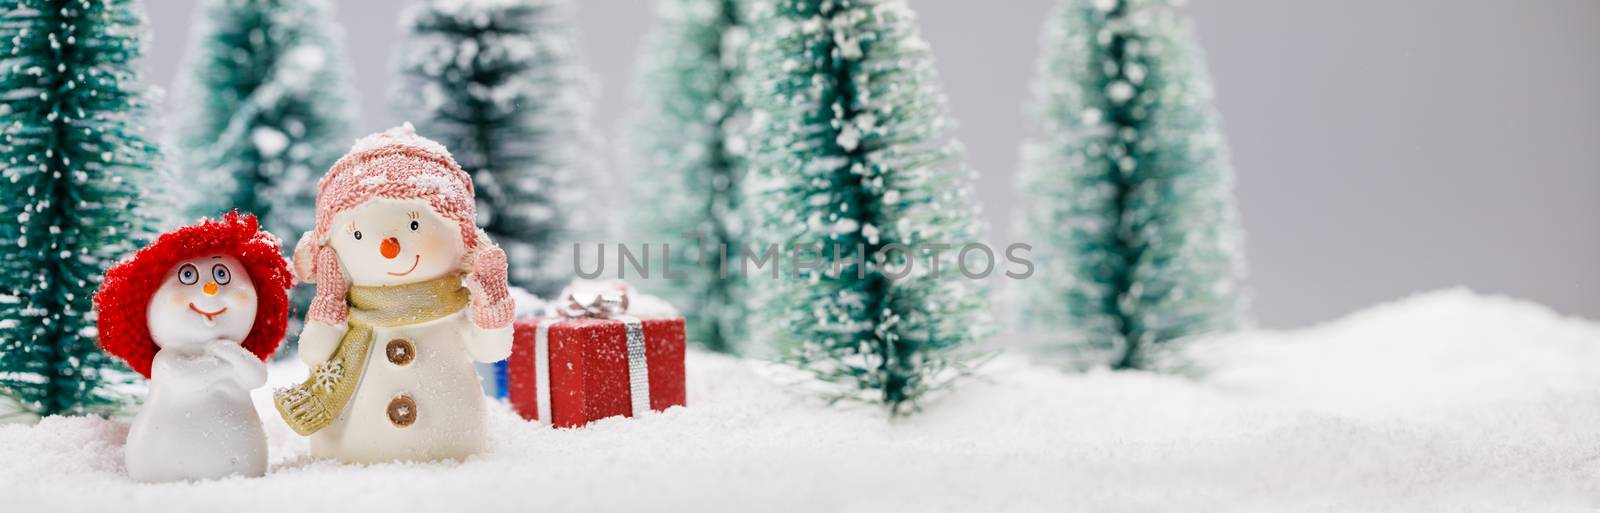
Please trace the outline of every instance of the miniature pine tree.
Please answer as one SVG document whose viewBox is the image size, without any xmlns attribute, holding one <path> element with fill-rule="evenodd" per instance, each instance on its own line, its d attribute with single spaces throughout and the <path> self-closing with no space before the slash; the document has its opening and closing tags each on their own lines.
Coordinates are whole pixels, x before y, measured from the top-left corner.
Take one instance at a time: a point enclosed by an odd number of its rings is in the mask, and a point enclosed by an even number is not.
<svg viewBox="0 0 1600 513">
<path fill-rule="evenodd" d="M 667 0 L 658 4 L 658 23 L 643 79 L 648 116 L 637 126 L 642 180 L 649 184 L 635 202 L 637 223 L 645 233 L 641 240 L 667 242 L 668 273 L 654 290 L 686 313 L 688 339 L 710 350 L 733 353 L 743 336 L 747 312 L 744 282 L 738 273 L 723 271 L 722 250 L 736 250 L 740 245 L 739 194 L 746 164 L 745 111 L 740 89 L 743 70 L 743 51 L 748 35 L 742 13 L 744 0 Z"/>
<path fill-rule="evenodd" d="M 753 140 L 757 141 L 747 185 L 747 202 L 756 212 L 759 245 L 777 244 L 785 250 L 778 258 L 791 267 L 780 278 L 750 277 L 763 290 L 764 328 L 790 361 L 851 397 L 884 402 L 894 414 L 909 411 L 927 392 L 941 387 L 965 368 L 968 346 L 986 330 L 985 300 L 975 289 L 978 283 L 956 274 L 953 251 L 931 251 L 939 244 L 957 247 L 975 241 L 978 229 L 969 172 L 961 162 L 960 148 L 943 135 L 946 124 L 929 48 L 919 35 L 914 15 L 904 0 L 780 0 L 767 5 L 751 42 Z M 820 258 L 816 268 L 803 265 Z"/>
<path fill-rule="evenodd" d="M 433 0 L 416 5 L 406 16 L 407 41 L 400 62 L 406 85 L 395 94 L 398 105 L 410 114 L 420 133 L 445 145 L 475 182 L 480 226 L 505 250 L 510 261 L 511 283 L 547 298 L 557 293 L 573 274 L 570 243 L 579 226 L 588 226 L 580 206 L 584 195 L 578 188 L 590 154 L 590 138 L 586 127 L 589 105 L 587 74 L 580 67 L 563 0 Z"/>
<path fill-rule="evenodd" d="M 0 242 L 0 391 L 23 409 L 22 416 L 110 411 L 119 399 L 113 389 L 133 375 L 98 348 L 91 298 L 106 267 L 132 250 L 151 227 L 150 205 L 138 202 L 154 170 L 158 150 L 141 135 L 145 101 L 137 91 L 133 61 L 140 55 L 143 18 L 132 0 L 15 0 L 0 8 L 0 41 L 6 42 L 0 64 L 0 152 Z"/>
<path fill-rule="evenodd" d="M 323 0 L 207 0 L 199 33 L 189 59 L 189 77 L 178 100 L 186 103 L 179 145 L 190 183 L 206 194 L 186 194 L 191 217 L 216 216 L 234 209 L 255 214 L 265 229 L 289 241 L 285 246 L 292 249 L 294 239 L 313 225 L 317 180 L 347 148 L 351 103 L 339 69 L 341 60 L 331 10 Z"/>
<path fill-rule="evenodd" d="M 1023 189 L 1030 199 L 1024 219 L 1029 240 L 1038 245 L 1035 260 L 1039 268 L 1032 279 L 1018 283 L 1022 321 L 1057 335 L 1058 346 L 1123 369 L 1147 366 L 1163 342 L 1236 327 L 1243 314 L 1241 235 L 1231 193 L 1232 175 L 1210 100 L 1211 90 L 1189 26 L 1168 0 L 1065 0 L 1048 23 L 1038 91 L 1041 134 L 1026 144 Z"/>
<path fill-rule="evenodd" d="M 189 74 L 177 101 L 185 103 L 177 146 L 185 163 L 186 185 L 196 186 L 206 194 L 185 194 L 187 217 L 216 216 L 235 209 L 257 215 L 263 228 L 287 241 L 285 251 L 293 250 L 295 239 L 314 225 L 316 188 L 319 178 L 342 155 L 351 140 L 348 133 L 353 108 L 341 71 L 342 59 L 330 6 L 322 0 L 208 0 L 203 7 L 202 24 L 188 59 Z M 307 284 L 294 289 L 290 333 L 296 332 L 314 291 Z"/>
</svg>

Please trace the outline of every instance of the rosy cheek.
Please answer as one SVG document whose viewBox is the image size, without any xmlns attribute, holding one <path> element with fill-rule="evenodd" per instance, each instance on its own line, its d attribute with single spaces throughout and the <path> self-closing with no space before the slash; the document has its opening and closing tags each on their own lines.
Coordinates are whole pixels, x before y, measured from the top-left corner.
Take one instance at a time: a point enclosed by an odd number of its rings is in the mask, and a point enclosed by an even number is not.
<svg viewBox="0 0 1600 513">
<path fill-rule="evenodd" d="M 430 259 L 437 256 L 446 251 L 448 245 L 446 241 L 439 237 L 424 237 L 419 246 L 418 253 Z"/>
<path fill-rule="evenodd" d="M 181 307 L 187 305 L 190 301 L 186 294 L 178 293 L 174 292 L 169 295 L 169 300 L 172 305 Z"/>
<path fill-rule="evenodd" d="M 232 303 L 240 304 L 247 304 L 255 301 L 254 295 L 244 290 L 235 290 L 227 294 Z"/>
</svg>

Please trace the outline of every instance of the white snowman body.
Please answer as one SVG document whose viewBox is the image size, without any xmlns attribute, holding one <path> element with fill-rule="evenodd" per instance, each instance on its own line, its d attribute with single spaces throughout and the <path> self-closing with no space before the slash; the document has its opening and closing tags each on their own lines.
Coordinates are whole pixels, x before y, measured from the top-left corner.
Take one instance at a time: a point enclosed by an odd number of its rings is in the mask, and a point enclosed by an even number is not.
<svg viewBox="0 0 1600 513">
<path fill-rule="evenodd" d="M 310 436 L 313 456 L 353 463 L 461 459 L 481 451 L 486 443 L 486 404 L 474 362 L 494 362 L 509 356 L 513 328 L 483 329 L 471 321 L 469 307 L 440 318 L 402 326 L 373 326 L 371 347 L 355 395 L 332 423 Z M 335 215 L 329 245 L 334 249 L 351 285 L 360 287 L 391 286 L 422 282 L 461 272 L 467 252 L 456 225 L 433 212 L 426 201 L 379 198 Z M 300 357 L 309 365 L 321 364 L 332 355 L 348 327 L 309 320 L 300 340 Z"/>
<path fill-rule="evenodd" d="M 369 463 L 397 460 L 420 461 L 463 458 L 481 451 L 487 437 L 485 429 L 486 406 L 474 361 L 493 357 L 476 357 L 468 346 L 479 340 L 464 310 L 443 318 L 409 326 L 373 328 L 373 344 L 362 379 L 354 397 L 334 422 L 311 436 L 312 454 L 348 462 Z"/>
<path fill-rule="evenodd" d="M 152 362 L 149 397 L 130 428 L 125 449 L 125 465 L 131 478 L 145 482 L 209 479 L 238 475 L 255 477 L 265 475 L 268 461 L 266 438 L 248 391 L 266 383 L 266 366 L 240 344 L 249 334 L 257 311 L 257 294 L 244 266 L 231 255 L 208 255 L 183 261 L 170 270 L 150 302 L 146 315 L 151 337 L 160 348 Z"/>
</svg>

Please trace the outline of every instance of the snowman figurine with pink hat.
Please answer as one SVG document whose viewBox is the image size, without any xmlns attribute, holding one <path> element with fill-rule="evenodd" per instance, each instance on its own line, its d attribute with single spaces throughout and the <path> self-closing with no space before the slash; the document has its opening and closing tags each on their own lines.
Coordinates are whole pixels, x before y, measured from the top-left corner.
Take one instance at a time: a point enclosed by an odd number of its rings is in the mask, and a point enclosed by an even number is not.
<svg viewBox="0 0 1600 513">
<path fill-rule="evenodd" d="M 299 342 L 299 357 L 312 369 L 302 384 L 278 390 L 273 399 L 280 414 L 295 431 L 310 438 L 313 456 L 355 463 L 460 459 L 481 451 L 486 443 L 486 404 L 473 363 L 501 361 L 511 352 L 514 305 L 508 290 L 505 254 L 476 227 L 474 184 L 441 144 L 422 137 L 408 124 L 360 139 L 321 179 L 316 204 L 316 226 L 299 240 L 292 260 L 299 279 L 317 286 Z"/>
</svg>

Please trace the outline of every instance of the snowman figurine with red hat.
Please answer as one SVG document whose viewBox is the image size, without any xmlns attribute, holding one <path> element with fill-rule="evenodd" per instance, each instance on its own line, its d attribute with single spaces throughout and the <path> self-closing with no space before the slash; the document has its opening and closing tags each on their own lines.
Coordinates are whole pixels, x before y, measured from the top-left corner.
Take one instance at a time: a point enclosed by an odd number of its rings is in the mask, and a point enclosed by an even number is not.
<svg viewBox="0 0 1600 513">
<path fill-rule="evenodd" d="M 150 380 L 150 395 L 130 428 L 125 449 L 126 470 L 137 481 L 168 481 L 219 478 L 231 475 L 263 476 L 267 468 L 267 440 L 248 392 L 265 384 L 265 362 L 284 337 L 288 306 L 287 292 L 293 282 L 276 238 L 259 230 L 256 217 L 231 212 L 219 220 L 206 220 L 160 236 L 154 243 L 109 269 L 94 298 L 101 346 Z"/>
<path fill-rule="evenodd" d="M 313 456 L 355 463 L 419 460 L 461 459 L 481 451 L 487 442 L 486 405 L 474 363 L 500 361 L 511 353 L 514 302 L 508 290 L 506 256 L 477 226 L 473 182 L 441 144 L 417 135 L 410 123 L 357 141 L 350 152 L 335 163 L 319 183 L 315 228 L 301 238 L 294 252 L 295 274 L 318 287 L 299 341 L 299 357 L 312 368 L 304 383 L 276 391 L 273 399 L 281 416 L 296 433 L 310 437 Z"/>
</svg>

